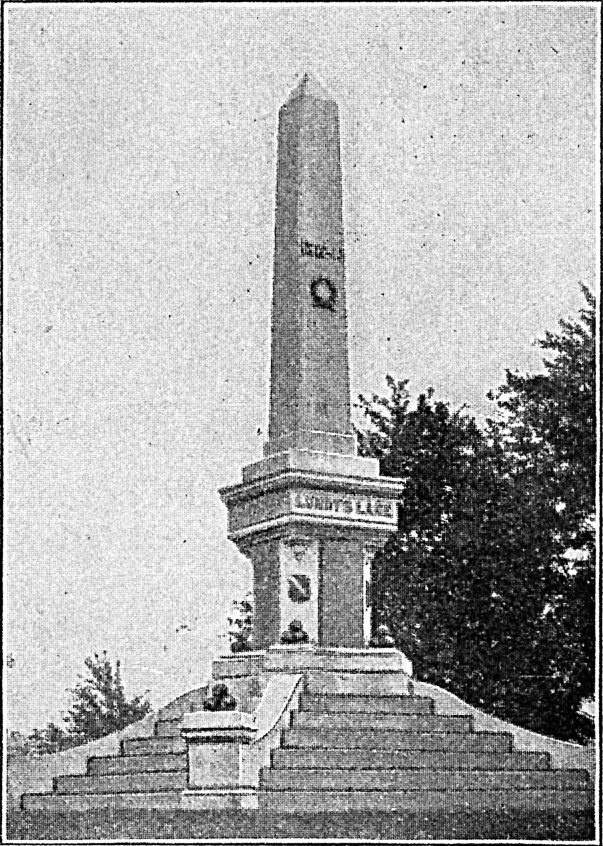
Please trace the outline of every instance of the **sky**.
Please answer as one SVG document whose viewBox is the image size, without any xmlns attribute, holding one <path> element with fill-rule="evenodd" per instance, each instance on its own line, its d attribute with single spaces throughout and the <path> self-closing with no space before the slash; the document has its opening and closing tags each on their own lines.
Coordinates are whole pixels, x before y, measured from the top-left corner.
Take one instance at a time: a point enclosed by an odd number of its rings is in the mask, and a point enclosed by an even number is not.
<svg viewBox="0 0 603 846">
<path fill-rule="evenodd" d="M 533 340 L 582 307 L 581 282 L 596 290 L 598 243 L 598 10 L 595 4 L 401 4 L 353 5 L 5 5 L 5 268 L 4 291 L 5 486 L 4 589 L 5 719 L 9 729 L 26 731 L 60 719 L 87 656 L 103 650 L 120 660 L 127 692 L 148 692 L 155 707 L 206 681 L 212 658 L 227 649 L 227 614 L 251 586 L 249 564 L 226 538 L 226 513 L 216 489 L 239 481 L 241 466 L 260 458 L 267 423 L 277 110 L 306 70 L 319 76 L 340 105 L 352 395 L 384 391 L 385 374 L 408 379 L 415 393 L 434 385 L 437 395 L 482 416 L 492 412 L 485 393 L 503 382 L 506 369 L 534 372 L 541 364 Z"/>
</svg>

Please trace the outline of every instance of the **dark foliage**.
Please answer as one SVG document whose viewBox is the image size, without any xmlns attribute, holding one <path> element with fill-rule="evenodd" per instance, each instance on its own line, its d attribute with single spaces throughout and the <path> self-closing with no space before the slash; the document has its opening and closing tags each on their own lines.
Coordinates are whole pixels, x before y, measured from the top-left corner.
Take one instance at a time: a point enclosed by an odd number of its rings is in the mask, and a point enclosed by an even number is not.
<svg viewBox="0 0 603 846">
<path fill-rule="evenodd" d="M 143 718 L 151 709 L 150 703 L 141 697 L 136 697 L 128 701 L 125 695 L 120 674 L 120 664 L 118 660 L 114 671 L 105 651 L 100 656 L 96 654 L 84 662 L 90 674 L 85 678 L 79 676 L 81 680 L 73 690 L 74 700 L 66 719 L 69 733 L 83 742 L 102 737 L 124 728 L 128 725 Z"/>
<path fill-rule="evenodd" d="M 142 697 L 126 698 L 120 675 L 120 664 L 118 660 L 114 669 L 105 652 L 85 659 L 85 665 L 88 670 L 88 677 L 79 676 L 80 680 L 72 690 L 73 702 L 65 719 L 65 726 L 61 727 L 51 723 L 45 730 L 35 730 L 31 736 L 32 746 L 37 752 L 53 752 L 79 745 L 123 729 L 128 725 L 141 719 L 152 709 L 150 703 Z"/>
<path fill-rule="evenodd" d="M 375 559 L 374 582 L 378 621 L 389 624 L 400 648 L 408 654 L 421 678 L 446 687 L 479 708 L 550 736 L 580 740 L 592 734 L 592 726 L 578 711 L 581 700 L 594 694 L 594 592 L 595 381 L 594 300 L 586 291 L 587 305 L 577 322 L 562 322 L 560 334 L 548 333 L 539 346 L 555 355 L 538 375 L 507 374 L 506 384 L 496 392 L 498 417 L 481 427 L 464 409 L 453 411 L 447 402 L 435 401 L 431 389 L 412 404 L 406 383 L 388 378 L 388 396 L 359 399 L 369 425 L 359 433 L 362 453 L 381 459 L 381 473 L 405 479 L 399 530 Z"/>
<path fill-rule="evenodd" d="M 51 722 L 43 729 L 35 729 L 29 736 L 25 752 L 33 752 L 39 754 L 52 753 L 73 747 L 78 744 L 78 740 L 74 738 L 62 727 Z"/>
<path fill-rule="evenodd" d="M 231 614 L 228 618 L 230 646 L 232 653 L 250 651 L 253 647 L 252 635 L 253 631 L 253 595 L 249 592 L 244 599 L 233 602 L 233 610 Z"/>
</svg>

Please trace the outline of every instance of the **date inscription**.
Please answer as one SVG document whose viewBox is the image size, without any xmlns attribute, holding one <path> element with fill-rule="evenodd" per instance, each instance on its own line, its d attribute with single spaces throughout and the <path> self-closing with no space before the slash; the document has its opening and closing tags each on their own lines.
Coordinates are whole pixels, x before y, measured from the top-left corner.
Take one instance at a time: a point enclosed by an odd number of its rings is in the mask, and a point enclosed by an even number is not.
<svg viewBox="0 0 603 846">
<path fill-rule="evenodd" d="M 343 247 L 331 247 L 325 244 L 318 244 L 302 239 L 300 245 L 301 255 L 305 257 L 309 257 L 317 259 L 329 259 L 343 263 L 344 259 L 344 251 Z"/>
</svg>

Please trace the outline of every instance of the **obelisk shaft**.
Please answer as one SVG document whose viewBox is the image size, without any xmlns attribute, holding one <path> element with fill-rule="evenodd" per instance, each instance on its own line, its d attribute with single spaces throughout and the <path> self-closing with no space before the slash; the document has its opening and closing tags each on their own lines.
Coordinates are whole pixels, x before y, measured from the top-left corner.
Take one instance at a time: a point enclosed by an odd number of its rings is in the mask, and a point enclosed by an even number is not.
<svg viewBox="0 0 603 846">
<path fill-rule="evenodd" d="M 271 390 L 270 400 L 269 439 L 264 452 L 271 454 L 294 448 L 351 455 L 355 453 L 355 440 L 351 423 L 345 278 L 345 266 L 338 106 L 307 74 L 279 113 L 272 321 Z"/>
</svg>

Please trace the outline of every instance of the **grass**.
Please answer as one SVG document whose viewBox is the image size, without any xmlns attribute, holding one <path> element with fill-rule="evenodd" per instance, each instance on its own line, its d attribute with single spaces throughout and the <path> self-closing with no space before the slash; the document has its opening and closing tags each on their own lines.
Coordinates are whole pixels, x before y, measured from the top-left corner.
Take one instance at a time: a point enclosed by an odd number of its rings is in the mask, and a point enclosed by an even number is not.
<svg viewBox="0 0 603 846">
<path fill-rule="evenodd" d="M 453 813 L 368 813 L 266 814 L 256 811 L 230 810 L 226 811 L 100 810 L 83 813 L 16 812 L 7 819 L 7 836 L 9 840 L 51 840 L 206 839 L 217 838 L 250 840 L 275 838 L 281 841 L 290 838 L 385 840 L 415 839 L 420 840 L 454 839 L 473 840 L 594 840 L 594 824 L 592 813 L 555 811 L 519 813 L 515 809 Z"/>
</svg>

